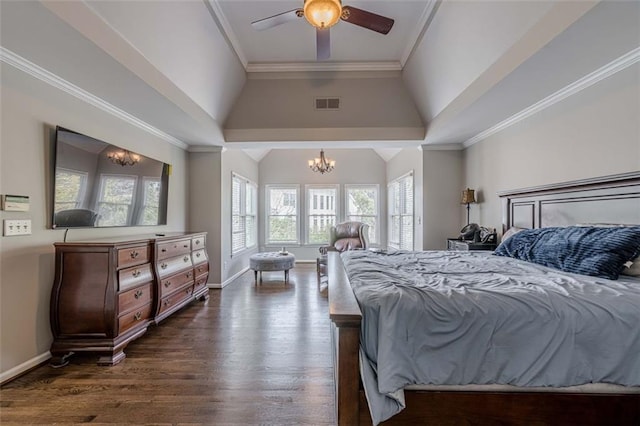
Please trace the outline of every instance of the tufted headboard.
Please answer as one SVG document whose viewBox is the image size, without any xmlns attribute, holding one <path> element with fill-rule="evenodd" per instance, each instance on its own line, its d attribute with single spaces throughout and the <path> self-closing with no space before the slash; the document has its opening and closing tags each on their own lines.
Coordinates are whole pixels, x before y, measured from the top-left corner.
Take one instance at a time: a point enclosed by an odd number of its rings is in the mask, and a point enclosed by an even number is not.
<svg viewBox="0 0 640 426">
<path fill-rule="evenodd" d="M 536 228 L 554 226 L 565 226 L 585 223 L 640 224 L 640 171 L 587 179 L 515 190 L 504 191 L 497 193 L 502 200 L 502 232 L 513 226 L 524 228 Z"/>
</svg>

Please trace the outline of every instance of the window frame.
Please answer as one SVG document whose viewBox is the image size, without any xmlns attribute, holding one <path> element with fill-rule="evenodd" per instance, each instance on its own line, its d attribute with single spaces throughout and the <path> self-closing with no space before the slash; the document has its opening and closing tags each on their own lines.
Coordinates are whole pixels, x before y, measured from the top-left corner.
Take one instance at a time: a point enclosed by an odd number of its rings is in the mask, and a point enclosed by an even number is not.
<svg viewBox="0 0 640 426">
<path fill-rule="evenodd" d="M 333 208 L 335 220 L 334 225 L 340 222 L 341 218 L 340 211 L 340 184 L 305 184 L 305 200 L 306 198 L 305 207 L 305 245 L 310 246 L 321 246 L 329 243 L 329 235 L 327 232 L 327 239 L 322 242 L 310 242 L 311 218 L 311 210 L 325 210 L 323 207 L 325 207 L 323 199 L 313 200 L 310 195 L 310 191 L 316 189 L 330 189 L 335 191 L 334 204 Z M 312 205 L 316 200 L 316 208 L 314 209 Z"/>
<path fill-rule="evenodd" d="M 388 226 L 388 234 L 387 247 L 398 250 L 414 250 L 415 246 L 415 183 L 413 169 L 411 171 L 389 182 L 387 186 Z M 411 211 L 406 213 L 402 212 L 409 210 L 406 206 L 406 201 L 403 191 L 399 191 L 401 182 L 409 178 L 411 179 Z M 402 219 L 406 217 L 411 217 L 411 247 L 405 247 L 402 236 L 404 227 Z M 393 185 L 398 185 L 398 192 L 400 195 L 400 212 L 393 212 L 394 206 L 394 198 L 391 192 Z M 394 217 L 398 217 L 398 244 L 393 240 L 392 235 L 394 224 Z"/>
<path fill-rule="evenodd" d="M 88 172 L 82 171 L 66 168 L 61 167 L 57 167 L 55 173 L 63 172 L 72 175 L 78 176 L 80 179 L 80 184 L 76 196 L 75 200 L 71 201 L 60 201 L 54 198 L 54 212 L 62 211 L 56 207 L 60 204 L 67 204 L 72 203 L 75 205 L 71 208 L 75 209 L 82 208 L 84 199 L 86 195 L 88 179 Z M 64 210 L 69 210 L 65 208 Z"/>
<path fill-rule="evenodd" d="M 265 246 L 301 245 L 301 219 L 301 207 L 300 184 L 267 184 L 265 187 L 265 200 L 264 204 L 265 212 L 265 227 L 264 225 Z M 287 241 L 274 241 L 270 239 L 270 219 L 272 215 L 270 214 L 271 204 L 271 197 L 270 195 L 272 190 L 278 190 L 280 189 L 291 189 L 295 190 L 296 206 L 296 210 L 295 215 L 285 215 L 288 216 L 295 216 L 296 223 L 295 228 L 296 235 L 295 240 Z"/>
<path fill-rule="evenodd" d="M 101 204 L 124 205 L 124 203 L 111 203 L 102 201 L 104 194 L 106 178 L 115 178 L 121 180 L 127 179 L 128 180 L 133 180 L 133 187 L 131 197 L 131 203 L 127 204 L 129 206 L 126 220 L 124 224 L 106 225 L 100 225 L 103 226 L 128 226 L 131 222 L 134 212 L 136 202 L 136 198 L 139 182 L 139 177 L 135 175 L 104 173 L 99 175 L 99 189 L 95 203 L 95 211 L 98 213 L 97 224 L 99 224 L 102 217 Z"/>
<path fill-rule="evenodd" d="M 369 241 L 372 245 L 376 245 L 380 244 L 381 236 L 381 232 L 380 195 L 380 184 L 344 184 L 344 221 L 351 221 L 350 215 L 348 210 L 349 208 L 349 189 L 375 189 L 375 215 L 357 215 L 360 216 L 373 217 L 376 225 L 374 233 L 369 234 Z"/>
<path fill-rule="evenodd" d="M 162 194 L 162 182 L 161 178 L 153 176 L 142 176 L 142 202 L 140 208 L 138 222 L 141 226 L 149 226 L 158 225 L 158 223 L 160 212 L 160 198 Z M 153 205 L 147 204 L 147 183 L 150 182 L 157 183 L 160 185 L 160 189 L 159 196 L 157 201 L 157 205 Z M 156 216 L 156 222 L 152 224 L 147 224 L 143 223 L 143 217 L 144 219 L 146 209 L 150 207 L 157 209 Z"/>
<path fill-rule="evenodd" d="M 236 172 L 232 172 L 231 181 L 231 193 L 230 236 L 231 256 L 236 255 L 247 250 L 257 247 L 258 233 L 257 227 L 258 197 L 258 187 L 256 183 Z M 244 236 L 242 245 L 238 247 L 234 247 L 234 217 L 243 223 L 243 232 Z M 239 201 L 238 199 L 239 211 L 237 215 L 234 211 L 234 192 L 233 188 L 236 181 L 240 184 L 239 193 Z M 249 218 L 253 218 L 254 230 L 252 236 L 248 231 L 249 227 L 247 226 Z M 251 212 L 246 211 L 250 200 L 251 206 Z M 248 197 L 252 191 L 253 195 L 249 201 Z M 247 243 L 253 239 L 253 244 Z"/>
</svg>

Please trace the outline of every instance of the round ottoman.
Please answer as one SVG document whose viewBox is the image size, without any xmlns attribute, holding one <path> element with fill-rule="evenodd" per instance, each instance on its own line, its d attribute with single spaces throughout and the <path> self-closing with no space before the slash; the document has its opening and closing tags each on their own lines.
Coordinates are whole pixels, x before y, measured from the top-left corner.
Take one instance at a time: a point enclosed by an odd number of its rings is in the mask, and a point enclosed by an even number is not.
<svg viewBox="0 0 640 426">
<path fill-rule="evenodd" d="M 262 281 L 262 271 L 284 271 L 286 284 L 288 282 L 289 274 L 289 270 L 294 267 L 295 261 L 295 257 L 292 253 L 270 252 L 265 252 L 259 253 L 250 256 L 250 269 L 254 270 L 256 284 L 258 279 L 258 272 L 260 272 L 260 281 Z"/>
</svg>

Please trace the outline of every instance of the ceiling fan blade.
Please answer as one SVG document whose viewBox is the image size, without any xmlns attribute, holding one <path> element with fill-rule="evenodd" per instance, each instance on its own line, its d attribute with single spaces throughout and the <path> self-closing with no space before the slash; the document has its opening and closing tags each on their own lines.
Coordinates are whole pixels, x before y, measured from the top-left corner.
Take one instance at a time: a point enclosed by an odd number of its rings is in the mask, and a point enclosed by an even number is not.
<svg viewBox="0 0 640 426">
<path fill-rule="evenodd" d="M 386 35 L 391 29 L 394 23 L 393 19 L 372 13 L 364 10 L 349 6 L 344 6 L 341 18 L 342 20 Z"/>
<path fill-rule="evenodd" d="M 321 29 L 317 27 L 316 32 L 317 61 L 330 59 L 330 29 L 328 28 Z"/>
<path fill-rule="evenodd" d="M 270 17 L 255 21 L 251 23 L 252 27 L 257 30 L 265 30 L 297 19 L 303 16 L 303 9 L 295 9 L 289 11 L 278 14 Z"/>
</svg>

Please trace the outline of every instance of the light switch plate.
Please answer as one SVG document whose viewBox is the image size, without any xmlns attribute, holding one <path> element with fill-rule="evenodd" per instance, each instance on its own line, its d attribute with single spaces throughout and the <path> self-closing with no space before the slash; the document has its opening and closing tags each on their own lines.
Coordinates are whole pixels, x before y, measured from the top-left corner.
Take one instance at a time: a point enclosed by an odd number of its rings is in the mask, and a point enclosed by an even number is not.
<svg viewBox="0 0 640 426">
<path fill-rule="evenodd" d="M 16 219 L 18 220 L 4 219 L 4 236 L 11 236 L 30 235 L 32 232 L 31 223 L 31 219 Z"/>
</svg>

